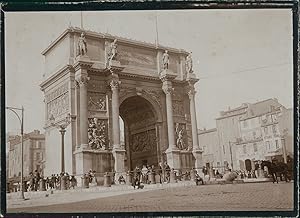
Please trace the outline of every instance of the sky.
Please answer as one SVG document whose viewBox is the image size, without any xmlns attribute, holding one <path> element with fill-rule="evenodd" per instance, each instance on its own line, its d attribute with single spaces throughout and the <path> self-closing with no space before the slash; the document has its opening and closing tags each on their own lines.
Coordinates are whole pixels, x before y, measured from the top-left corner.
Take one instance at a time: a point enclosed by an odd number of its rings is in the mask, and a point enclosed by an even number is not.
<svg viewBox="0 0 300 218">
<path fill-rule="evenodd" d="M 240 106 L 243 102 L 253 103 L 270 98 L 277 98 L 279 102 L 288 108 L 293 107 L 293 74 L 292 51 L 292 12 L 288 9 L 257 9 L 227 10 L 188 10 L 166 11 L 97 11 L 89 12 L 85 10 L 82 14 L 82 24 L 85 29 L 112 34 L 128 38 L 154 43 L 157 36 L 159 44 L 184 49 L 193 53 L 194 72 L 200 80 L 196 84 L 196 107 L 198 128 L 214 128 L 216 119 L 221 111 Z M 41 52 L 69 26 L 81 27 L 81 17 L 80 12 L 5 12 L 5 18 L 6 102 L 6 106 L 20 107 L 23 105 L 25 109 L 24 128 L 26 133 L 36 129 L 43 131 L 44 115 L 43 93 L 38 85 L 43 81 L 44 67 L 44 59 Z M 6 110 L 6 120 L 7 132 L 20 132 L 18 120 L 12 112 Z M 155 16 L 157 16 L 157 25 L 158 35 L 156 33 Z"/>
</svg>

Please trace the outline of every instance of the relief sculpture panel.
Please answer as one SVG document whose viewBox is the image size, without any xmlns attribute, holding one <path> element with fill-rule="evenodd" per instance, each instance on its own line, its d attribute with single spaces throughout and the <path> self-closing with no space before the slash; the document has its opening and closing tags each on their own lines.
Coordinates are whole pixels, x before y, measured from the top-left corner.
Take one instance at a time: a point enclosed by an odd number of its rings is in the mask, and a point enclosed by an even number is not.
<svg viewBox="0 0 300 218">
<path fill-rule="evenodd" d="M 47 119 L 49 119 L 52 114 L 54 118 L 66 113 L 69 111 L 69 99 L 68 84 L 64 84 L 64 85 L 56 89 L 50 93 L 46 95 L 45 99 L 47 108 Z"/>
<path fill-rule="evenodd" d="M 156 148 L 156 138 L 155 129 L 152 129 L 150 130 L 132 135 L 131 136 L 131 149 L 133 153 L 149 151 L 149 152 L 155 150 Z"/>
<path fill-rule="evenodd" d="M 88 110 L 91 111 L 106 111 L 106 95 L 97 93 L 95 92 L 89 92 L 88 97 Z"/>
<path fill-rule="evenodd" d="M 94 150 L 104 150 L 108 148 L 107 137 L 108 137 L 107 120 L 103 120 L 96 118 L 89 118 L 88 120 L 89 124 L 88 131 L 88 143 L 90 148 Z"/>
<path fill-rule="evenodd" d="M 179 115 L 184 116 L 184 106 L 182 101 L 173 100 L 173 105 L 172 103 L 173 110 L 173 114 L 178 116 Z"/>
<path fill-rule="evenodd" d="M 188 140 L 187 135 L 186 125 L 183 123 L 176 123 L 175 126 L 176 145 L 177 148 L 181 150 L 189 150 Z"/>
</svg>

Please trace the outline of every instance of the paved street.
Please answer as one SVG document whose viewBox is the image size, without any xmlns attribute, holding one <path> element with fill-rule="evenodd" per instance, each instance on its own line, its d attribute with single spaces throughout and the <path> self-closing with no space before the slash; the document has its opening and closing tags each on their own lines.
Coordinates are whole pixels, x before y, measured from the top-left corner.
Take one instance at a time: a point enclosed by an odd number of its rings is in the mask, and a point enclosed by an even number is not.
<svg viewBox="0 0 300 218">
<path fill-rule="evenodd" d="M 234 184 L 218 185 L 194 186 L 165 188 L 156 190 L 140 191 L 133 190 L 129 193 L 113 196 L 96 198 L 89 200 L 85 200 L 77 202 L 44 206 L 17 208 L 8 208 L 8 213 L 13 212 L 47 212 L 51 213 L 56 212 L 134 212 L 167 211 L 243 211 L 252 210 L 256 211 L 275 210 L 292 210 L 293 206 L 293 183 L 284 183 L 274 184 L 270 182 L 266 183 Z M 83 195 L 88 193 L 81 193 Z"/>
</svg>

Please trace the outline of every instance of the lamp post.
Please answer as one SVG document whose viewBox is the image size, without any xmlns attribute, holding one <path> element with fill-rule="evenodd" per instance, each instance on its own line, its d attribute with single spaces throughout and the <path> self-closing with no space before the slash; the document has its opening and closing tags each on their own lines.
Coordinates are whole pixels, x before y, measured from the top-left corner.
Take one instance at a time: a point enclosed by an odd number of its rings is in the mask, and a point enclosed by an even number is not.
<svg viewBox="0 0 300 218">
<path fill-rule="evenodd" d="M 24 189 L 23 184 L 24 186 L 23 176 L 24 178 L 23 171 L 24 166 L 23 163 L 23 144 L 24 126 L 24 110 L 23 105 L 21 108 L 11 107 L 7 107 L 5 108 L 11 111 L 16 115 L 20 122 L 21 129 L 21 176 L 20 180 L 21 184 L 20 186 L 21 192 L 20 198 L 24 200 L 25 200 L 24 193 Z M 21 118 L 19 115 L 16 111 L 21 111 Z"/>
<path fill-rule="evenodd" d="M 71 123 L 71 116 L 69 113 L 67 116 L 63 121 L 61 124 L 59 124 L 55 123 L 55 119 L 53 115 L 53 113 L 50 118 L 51 125 L 59 129 L 59 131 L 61 134 L 61 173 L 63 173 L 65 172 L 64 155 L 64 137 L 66 130 L 67 126 Z"/>
<path fill-rule="evenodd" d="M 231 169 L 233 172 L 233 164 L 232 151 L 231 142 L 229 141 L 230 157 L 231 159 Z"/>
</svg>

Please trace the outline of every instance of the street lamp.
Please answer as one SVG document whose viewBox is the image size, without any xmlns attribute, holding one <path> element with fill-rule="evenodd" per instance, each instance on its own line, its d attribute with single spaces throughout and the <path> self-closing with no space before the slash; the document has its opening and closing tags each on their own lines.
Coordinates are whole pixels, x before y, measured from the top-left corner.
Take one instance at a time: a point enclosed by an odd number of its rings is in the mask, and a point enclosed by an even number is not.
<svg viewBox="0 0 300 218">
<path fill-rule="evenodd" d="M 231 143 L 233 143 L 229 141 L 230 157 L 231 159 L 231 169 L 233 172 L 233 161 L 232 154 L 232 150 Z"/>
<path fill-rule="evenodd" d="M 23 162 L 23 144 L 24 126 L 24 110 L 23 105 L 21 108 L 11 107 L 7 107 L 5 108 L 11 111 L 16 115 L 20 122 L 21 130 L 21 176 L 20 180 L 21 184 L 20 187 L 21 191 L 21 195 L 20 198 L 24 200 L 25 200 L 24 194 L 23 179 L 23 167 L 24 169 Z M 21 111 L 21 118 L 20 118 L 19 114 L 15 111 Z"/>
<path fill-rule="evenodd" d="M 67 126 L 71 123 L 71 116 L 69 113 L 67 116 L 60 125 L 55 123 L 55 119 L 53 115 L 54 114 L 52 114 L 49 120 L 50 120 L 51 125 L 59 129 L 59 131 L 61 134 L 61 172 L 63 173 L 65 172 L 64 155 L 64 137 L 66 130 Z"/>
</svg>

